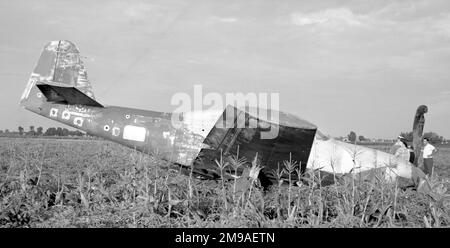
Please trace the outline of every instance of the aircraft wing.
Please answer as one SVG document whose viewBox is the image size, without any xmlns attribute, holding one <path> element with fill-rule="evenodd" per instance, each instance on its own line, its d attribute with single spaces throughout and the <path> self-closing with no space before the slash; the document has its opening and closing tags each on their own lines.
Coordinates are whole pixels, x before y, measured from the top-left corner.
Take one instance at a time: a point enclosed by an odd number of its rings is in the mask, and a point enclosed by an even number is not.
<svg viewBox="0 0 450 248">
<path fill-rule="evenodd" d="M 280 112 L 278 123 L 273 122 L 256 117 L 245 111 L 229 106 L 225 110 L 218 122 L 225 120 L 233 123 L 223 127 L 216 124 L 209 133 L 203 143 L 207 144 L 210 148 L 201 150 L 200 155 L 204 163 L 199 163 L 194 166 L 201 166 L 201 164 L 215 164 L 214 160 L 220 157 L 220 152 L 225 157 L 232 155 L 236 155 L 239 146 L 239 157 L 245 157 L 248 162 L 251 162 L 258 153 L 259 163 L 264 166 L 263 171 L 268 180 L 273 181 L 277 181 L 271 170 L 277 170 L 278 164 L 283 170 L 283 161 L 297 161 L 297 166 L 301 162 L 301 172 L 305 171 L 311 149 L 317 129 L 315 125 L 302 120 L 292 115 Z M 275 138 L 268 139 L 262 138 L 264 132 L 278 129 L 278 133 Z M 226 118 L 227 114 L 235 110 L 234 118 Z M 248 127 L 250 123 L 257 123 L 252 127 Z M 244 122 L 246 127 L 241 127 Z M 203 169 L 209 170 L 212 168 L 204 168 Z M 211 161 L 204 161 L 206 159 Z"/>
<path fill-rule="evenodd" d="M 82 92 L 78 89 L 74 87 L 70 87 L 53 85 L 44 83 L 40 83 L 35 85 L 40 89 L 41 93 L 42 92 L 49 102 L 62 103 L 72 105 L 83 105 L 97 107 L 104 107 L 102 105 Z"/>
</svg>

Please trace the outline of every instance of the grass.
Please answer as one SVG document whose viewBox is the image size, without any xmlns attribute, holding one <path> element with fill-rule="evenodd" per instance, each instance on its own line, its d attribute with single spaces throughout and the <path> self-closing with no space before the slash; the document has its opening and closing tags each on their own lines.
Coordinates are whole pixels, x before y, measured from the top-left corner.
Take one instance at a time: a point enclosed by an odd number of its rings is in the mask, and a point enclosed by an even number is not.
<svg viewBox="0 0 450 248">
<path fill-rule="evenodd" d="M 433 197 L 410 190 L 403 190 L 376 177 L 368 181 L 345 180 L 326 187 L 320 187 L 321 174 L 309 171 L 309 184 L 297 184 L 291 180 L 291 175 L 299 172 L 299 164 L 295 161 L 285 161 L 275 173 L 281 182 L 265 191 L 260 187 L 256 178 L 262 165 L 255 159 L 248 158 L 251 166 L 242 172 L 245 176 L 228 180 L 211 181 L 183 175 L 156 156 L 149 156 L 110 142 L 98 140 L 53 140 L 0 138 L 0 226 L 5 227 L 444 227 L 450 225 L 450 199 L 446 193 L 450 183 L 450 148 L 442 148 L 435 161 L 435 175 L 431 179 Z M 218 171 L 245 167 L 246 161 L 237 154 L 227 164 L 222 157 L 216 159 Z M 284 184 L 281 178 L 283 174 L 286 178 Z"/>
</svg>

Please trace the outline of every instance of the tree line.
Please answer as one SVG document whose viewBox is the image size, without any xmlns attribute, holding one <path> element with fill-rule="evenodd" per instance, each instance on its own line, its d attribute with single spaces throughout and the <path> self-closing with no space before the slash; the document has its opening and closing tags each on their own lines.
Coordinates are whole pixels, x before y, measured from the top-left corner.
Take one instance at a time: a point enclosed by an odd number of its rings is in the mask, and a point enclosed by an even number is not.
<svg viewBox="0 0 450 248">
<path fill-rule="evenodd" d="M 424 139 L 425 137 L 429 138 L 431 143 L 442 143 L 446 141 L 446 139 L 442 136 L 434 132 L 427 132 L 423 134 Z M 347 136 L 348 141 L 352 142 L 359 141 L 368 141 L 371 139 L 368 139 L 361 135 L 357 136 L 357 134 L 353 131 L 351 131 Z M 400 135 L 404 137 L 406 141 L 411 142 L 413 141 L 413 132 L 401 132 Z M 397 139 L 395 137 L 393 140 Z"/>
<path fill-rule="evenodd" d="M 44 131 L 43 127 L 39 127 L 35 128 L 35 126 L 29 126 L 29 128 L 27 132 L 22 126 L 17 127 L 17 132 L 12 132 L 8 129 L 2 130 L 0 130 L 0 134 L 13 134 L 11 133 L 17 134 L 21 136 L 83 136 L 86 134 L 85 133 L 78 130 L 71 131 L 66 128 L 57 127 L 50 127 Z"/>
<path fill-rule="evenodd" d="M 429 139 L 431 143 L 441 143 L 447 140 L 442 136 L 434 132 L 427 132 L 423 134 L 424 139 L 425 137 Z M 399 134 L 404 137 L 406 140 L 407 141 L 412 141 L 413 139 L 413 132 L 403 132 Z"/>
</svg>

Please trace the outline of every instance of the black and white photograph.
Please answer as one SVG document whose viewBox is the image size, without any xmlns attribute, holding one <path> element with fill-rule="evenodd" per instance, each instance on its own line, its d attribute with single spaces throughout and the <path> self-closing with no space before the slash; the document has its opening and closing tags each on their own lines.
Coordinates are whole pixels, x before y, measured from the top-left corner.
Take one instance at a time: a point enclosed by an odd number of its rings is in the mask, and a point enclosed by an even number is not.
<svg viewBox="0 0 450 248">
<path fill-rule="evenodd" d="M 0 227 L 8 229 L 24 228 L 41 229 L 98 229 L 168 229 L 171 247 L 201 247 L 228 244 L 257 247 L 281 247 L 279 229 L 342 228 L 444 228 L 450 225 L 450 0 L 324 0 L 318 1 L 222 0 L 61 0 L 0 0 Z"/>
</svg>

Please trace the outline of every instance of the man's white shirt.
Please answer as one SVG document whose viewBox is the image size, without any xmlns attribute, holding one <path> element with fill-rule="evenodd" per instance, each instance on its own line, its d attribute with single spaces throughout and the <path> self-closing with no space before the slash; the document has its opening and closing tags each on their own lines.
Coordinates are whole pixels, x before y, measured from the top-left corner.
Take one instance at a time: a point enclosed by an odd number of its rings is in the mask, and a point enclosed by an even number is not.
<svg viewBox="0 0 450 248">
<path fill-rule="evenodd" d="M 432 158 L 432 153 L 437 149 L 433 146 L 434 145 L 428 144 L 424 146 L 423 151 L 423 158 Z"/>
</svg>

